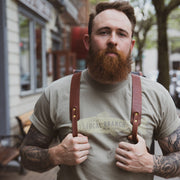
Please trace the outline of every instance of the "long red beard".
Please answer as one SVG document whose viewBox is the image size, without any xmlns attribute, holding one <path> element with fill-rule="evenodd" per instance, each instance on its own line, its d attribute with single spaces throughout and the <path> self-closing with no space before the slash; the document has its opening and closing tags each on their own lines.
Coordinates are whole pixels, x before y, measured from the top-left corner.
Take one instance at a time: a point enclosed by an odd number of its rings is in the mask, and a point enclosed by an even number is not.
<svg viewBox="0 0 180 180">
<path fill-rule="evenodd" d="M 91 47 L 89 51 L 89 56 L 87 60 L 87 65 L 90 72 L 90 73 L 94 79 L 101 83 L 107 84 L 110 83 L 114 83 L 122 81 L 126 79 L 131 70 L 131 66 L 132 60 L 131 61 L 130 51 L 127 57 L 122 52 L 118 51 L 114 48 L 109 48 L 95 52 L 94 52 Z M 118 56 L 109 56 L 105 55 L 109 52 L 110 53 L 114 53 Z"/>
</svg>

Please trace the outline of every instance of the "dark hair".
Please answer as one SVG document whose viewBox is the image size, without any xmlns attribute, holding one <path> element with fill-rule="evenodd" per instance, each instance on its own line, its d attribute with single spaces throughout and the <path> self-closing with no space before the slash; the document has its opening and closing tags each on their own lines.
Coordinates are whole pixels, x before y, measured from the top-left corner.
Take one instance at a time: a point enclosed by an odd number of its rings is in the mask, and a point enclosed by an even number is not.
<svg viewBox="0 0 180 180">
<path fill-rule="evenodd" d="M 133 36 L 135 26 L 136 24 L 136 18 L 134 14 L 134 8 L 128 3 L 130 2 L 124 1 L 119 2 L 115 1 L 117 2 L 102 2 L 98 4 L 97 4 L 95 13 L 91 13 L 89 17 L 88 29 L 88 33 L 90 37 L 91 36 L 93 24 L 93 21 L 96 15 L 97 15 L 103 11 L 108 9 L 112 9 L 123 12 L 128 18 L 130 21 L 132 25 L 132 34 Z"/>
</svg>

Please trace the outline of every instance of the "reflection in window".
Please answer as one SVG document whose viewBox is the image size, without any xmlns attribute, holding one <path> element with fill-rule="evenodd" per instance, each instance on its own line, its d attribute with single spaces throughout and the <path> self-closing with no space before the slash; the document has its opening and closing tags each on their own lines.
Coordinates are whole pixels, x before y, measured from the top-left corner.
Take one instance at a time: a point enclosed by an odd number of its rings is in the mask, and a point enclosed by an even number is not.
<svg viewBox="0 0 180 180">
<path fill-rule="evenodd" d="M 20 50 L 21 56 L 20 54 L 21 59 L 20 64 L 20 77 L 21 87 L 21 91 L 30 90 L 31 87 L 29 86 L 31 85 L 30 80 L 30 47 L 29 30 L 29 22 L 28 18 L 22 15 L 21 14 L 19 18 L 20 34 L 20 42 L 19 47 L 20 45 Z"/>
<path fill-rule="evenodd" d="M 37 84 L 37 88 L 42 88 L 42 30 L 40 25 L 38 24 L 36 24 L 36 30 L 35 28 L 36 36 L 36 68 L 37 66 L 36 72 Z"/>
<path fill-rule="evenodd" d="M 44 30 L 44 23 L 38 19 L 26 16 L 24 12 L 19 14 L 19 21 L 20 43 L 20 56 L 21 62 L 20 60 L 21 88 L 21 94 L 23 95 L 27 95 L 31 93 L 40 92 L 45 85 L 45 78 L 46 78 L 45 74 L 46 68 L 45 70 L 46 65 L 43 63 L 46 63 L 44 57 L 45 59 L 45 51 L 43 45 Z"/>
</svg>

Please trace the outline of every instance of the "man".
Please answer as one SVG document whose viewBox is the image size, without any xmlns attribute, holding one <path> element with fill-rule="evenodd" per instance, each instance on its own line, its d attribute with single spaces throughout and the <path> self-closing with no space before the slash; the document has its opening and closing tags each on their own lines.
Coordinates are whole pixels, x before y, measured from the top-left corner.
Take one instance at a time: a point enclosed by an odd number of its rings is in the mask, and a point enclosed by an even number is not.
<svg viewBox="0 0 180 180">
<path fill-rule="evenodd" d="M 132 94 L 132 81 L 130 73 L 131 69 L 131 53 L 135 42 L 132 38 L 136 21 L 134 15 L 134 11 L 128 2 L 114 2 L 112 3 L 101 3 L 97 5 L 95 14 L 90 14 L 89 29 L 88 35 L 85 36 L 84 41 L 86 47 L 89 51 L 87 62 L 88 69 L 82 72 L 80 84 L 80 119 L 78 122 L 78 137 L 73 137 L 70 117 L 69 112 L 69 100 L 71 76 L 64 77 L 58 80 L 48 87 L 39 99 L 35 106 L 34 113 L 31 118 L 32 125 L 25 139 L 21 148 L 22 161 L 25 167 L 32 170 L 42 172 L 59 165 L 60 169 L 57 179 L 108 180 L 122 179 L 126 180 L 131 179 L 136 180 L 153 179 L 153 175 L 157 175 L 165 178 L 179 176 L 180 172 L 180 121 L 177 115 L 175 106 L 167 91 L 160 85 L 145 78 L 141 77 L 142 93 L 142 110 L 141 123 L 138 129 L 138 142 L 133 145 L 131 133 L 132 126 L 130 121 Z M 164 155 L 153 155 L 148 152 L 146 147 L 150 148 L 153 143 L 154 139 L 157 139 L 162 149 Z M 57 136 L 61 142 L 53 147 L 49 147 L 52 139 Z"/>
</svg>

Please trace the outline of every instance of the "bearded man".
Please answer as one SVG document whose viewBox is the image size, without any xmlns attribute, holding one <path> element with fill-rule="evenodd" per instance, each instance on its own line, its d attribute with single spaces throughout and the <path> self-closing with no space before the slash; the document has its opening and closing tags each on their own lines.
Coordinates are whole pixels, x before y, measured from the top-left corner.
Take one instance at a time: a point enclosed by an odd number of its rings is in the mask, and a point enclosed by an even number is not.
<svg viewBox="0 0 180 180">
<path fill-rule="evenodd" d="M 46 89 L 37 102 L 31 119 L 32 125 L 22 145 L 21 150 L 22 161 L 25 167 L 31 170 L 42 172 L 59 165 L 60 170 L 56 179 L 73 180 L 115 180 L 119 179 L 124 180 L 152 180 L 154 175 L 168 178 L 169 177 L 180 176 L 180 120 L 176 112 L 176 108 L 168 92 L 162 86 L 143 77 L 140 78 L 142 89 L 140 96 L 142 97 L 142 104 L 141 123 L 138 129 L 137 142 L 132 144 L 132 124 L 130 123 L 131 115 L 132 93 L 131 58 L 131 53 L 134 46 L 133 33 L 136 22 L 133 8 L 127 1 L 119 2 L 109 3 L 101 3 L 96 6 L 96 12 L 90 15 L 88 33 L 84 38 L 84 42 L 85 46 L 89 51 L 87 62 L 87 69 L 81 73 L 80 84 L 80 114 L 77 114 L 80 118 L 78 122 L 78 132 L 77 136 L 73 136 L 69 110 L 71 75 L 60 79 L 54 82 Z M 164 155 L 153 155 L 152 150 L 148 151 L 153 143 L 154 139 L 157 139 L 163 151 Z M 51 142 L 54 137 L 59 137 L 59 143 L 54 146 L 50 146 Z M 76 106 L 72 111 L 77 111 Z M 76 118 L 76 114 L 71 117 Z"/>
</svg>

